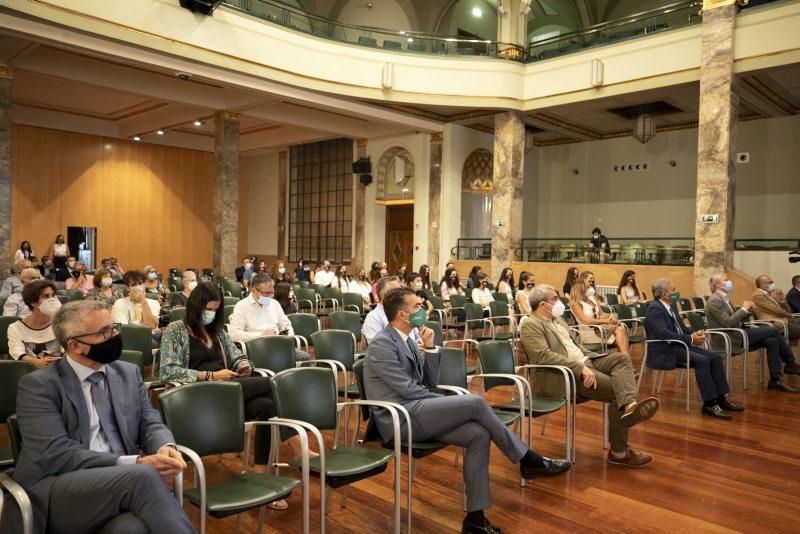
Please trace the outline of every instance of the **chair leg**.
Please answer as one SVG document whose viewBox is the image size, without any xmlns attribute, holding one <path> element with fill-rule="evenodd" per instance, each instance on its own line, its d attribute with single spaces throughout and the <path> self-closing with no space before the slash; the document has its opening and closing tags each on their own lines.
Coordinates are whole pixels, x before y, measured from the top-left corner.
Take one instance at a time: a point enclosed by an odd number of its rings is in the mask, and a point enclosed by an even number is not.
<svg viewBox="0 0 800 534">
<path fill-rule="evenodd" d="M 257 531 L 256 529 L 257 534 L 262 534 L 263 530 L 265 516 L 266 506 L 262 506 L 259 510 L 259 517 L 257 527 Z"/>
<path fill-rule="evenodd" d="M 609 423 L 609 418 L 608 411 L 610 408 L 610 403 L 604 403 L 603 414 L 603 449 L 605 450 L 609 449 L 610 445 L 609 440 L 609 430 L 610 432 Z"/>
<path fill-rule="evenodd" d="M 349 494 L 350 486 L 345 486 L 345 487 L 342 493 L 342 498 L 340 503 L 340 507 L 344 509 L 346 506 L 347 498 Z"/>
<path fill-rule="evenodd" d="M 546 427 L 547 421 L 547 415 L 544 415 L 543 418 L 543 422 L 541 430 L 541 435 L 544 436 L 545 434 Z"/>
</svg>

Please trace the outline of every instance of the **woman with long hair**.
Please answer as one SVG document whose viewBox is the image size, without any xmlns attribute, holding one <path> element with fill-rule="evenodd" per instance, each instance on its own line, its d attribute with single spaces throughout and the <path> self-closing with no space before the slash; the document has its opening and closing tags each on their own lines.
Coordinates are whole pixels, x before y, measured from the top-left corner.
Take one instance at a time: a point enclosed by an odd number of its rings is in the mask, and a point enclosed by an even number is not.
<svg viewBox="0 0 800 534">
<path fill-rule="evenodd" d="M 481 273 L 482 275 L 482 270 L 480 266 L 474 265 L 470 271 L 467 280 L 467 289 L 472 289 L 480 287 L 478 280 Z"/>
<path fill-rule="evenodd" d="M 513 271 L 510 267 L 507 267 L 502 270 L 500 277 L 494 291 L 500 293 L 504 293 L 507 295 L 509 303 L 513 302 L 515 285 Z"/>
<path fill-rule="evenodd" d="M 280 304 L 285 314 L 289 314 L 296 313 L 297 311 L 293 288 L 291 284 L 287 282 L 280 282 L 275 285 L 274 296 L 275 300 Z"/>
<path fill-rule="evenodd" d="M 372 285 L 376 283 L 380 277 L 380 263 L 376 261 L 373 261 L 370 267 L 369 276 L 369 281 Z"/>
<path fill-rule="evenodd" d="M 433 287 L 430 276 L 430 267 L 424 264 L 420 266 L 418 273 L 420 276 L 422 283 L 422 289 L 427 292 L 432 291 Z"/>
<path fill-rule="evenodd" d="M 563 294 L 566 298 L 570 295 L 572 286 L 578 277 L 579 271 L 577 267 L 573 266 L 567 269 L 565 282 L 563 288 Z"/>
<path fill-rule="evenodd" d="M 620 297 L 621 302 L 626 305 L 638 303 L 641 298 L 641 294 L 636 284 L 636 273 L 632 270 L 626 270 L 622 276 L 621 280 L 618 287 L 617 293 Z"/>
<path fill-rule="evenodd" d="M 569 297 L 570 309 L 580 327 L 580 335 L 583 343 L 600 343 L 601 339 L 595 328 L 586 327 L 585 325 L 598 325 L 603 329 L 607 347 L 615 343 L 619 351 L 625 354 L 629 354 L 628 336 L 624 325 L 612 314 L 603 311 L 601 303 L 597 298 L 595 288 L 591 286 L 586 278 L 580 277 L 574 283 Z"/>
<path fill-rule="evenodd" d="M 15 261 L 25 260 L 29 260 L 34 261 L 36 257 L 34 252 L 29 241 L 26 240 L 21 242 L 19 249 L 15 252 Z"/>
<path fill-rule="evenodd" d="M 451 268 L 446 270 L 444 275 L 440 283 L 440 290 L 441 296 L 444 302 L 449 302 L 451 295 L 463 295 L 465 294 L 461 286 L 457 271 L 454 267 Z"/>
<path fill-rule="evenodd" d="M 347 273 L 347 265 L 342 263 L 337 266 L 334 278 L 330 285 L 332 287 L 338 288 L 342 292 L 348 292 L 350 288 L 350 284 L 352 279 Z"/>
<path fill-rule="evenodd" d="M 63 235 L 58 233 L 53 244 L 52 242 L 48 255 L 52 260 L 56 271 L 56 280 L 61 281 L 65 281 L 70 275 L 66 263 L 67 257 L 70 256 L 70 251 Z"/>
<path fill-rule="evenodd" d="M 535 285 L 534 274 L 524 270 L 520 275 L 518 290 L 516 296 L 516 301 L 518 305 L 520 313 L 528 315 L 532 312 L 529 299 L 531 293 Z"/>
</svg>

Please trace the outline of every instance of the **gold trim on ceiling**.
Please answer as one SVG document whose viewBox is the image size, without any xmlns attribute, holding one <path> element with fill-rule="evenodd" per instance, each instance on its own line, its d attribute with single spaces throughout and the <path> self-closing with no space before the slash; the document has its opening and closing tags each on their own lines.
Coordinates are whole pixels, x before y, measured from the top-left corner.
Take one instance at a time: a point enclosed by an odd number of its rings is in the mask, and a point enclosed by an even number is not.
<svg viewBox="0 0 800 534">
<path fill-rule="evenodd" d="M 790 115 L 800 113 L 800 108 L 797 108 L 778 94 L 770 87 L 754 76 L 747 76 L 741 80 L 751 89 L 765 98 Z"/>
<path fill-rule="evenodd" d="M 441 122 L 451 122 L 493 115 L 500 112 L 502 110 L 475 110 L 471 111 L 454 113 L 449 115 L 416 107 L 408 104 L 387 103 L 383 102 L 363 101 L 365 103 L 382 107 L 407 114 Z"/>
<path fill-rule="evenodd" d="M 570 131 L 574 133 L 595 139 L 602 139 L 602 134 L 593 130 L 579 126 L 569 122 L 540 113 L 527 116 L 534 120 L 540 121 L 555 127 Z"/>
<path fill-rule="evenodd" d="M 443 140 L 443 136 L 442 132 L 434 132 L 430 134 L 430 142 L 433 143 L 441 143 Z"/>
<path fill-rule="evenodd" d="M 375 202 L 376 205 L 390 206 L 403 205 L 414 205 L 414 198 L 410 199 L 399 199 L 377 200 Z"/>
</svg>

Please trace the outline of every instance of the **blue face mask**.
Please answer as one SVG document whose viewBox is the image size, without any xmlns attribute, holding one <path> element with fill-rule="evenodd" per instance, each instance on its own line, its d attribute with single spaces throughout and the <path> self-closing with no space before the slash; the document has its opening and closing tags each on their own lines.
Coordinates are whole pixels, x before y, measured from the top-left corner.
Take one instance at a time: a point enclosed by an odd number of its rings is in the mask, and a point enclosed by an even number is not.
<svg viewBox="0 0 800 534">
<path fill-rule="evenodd" d="M 203 310 L 202 315 L 202 321 L 204 325 L 209 325 L 214 322 L 214 321 L 216 317 L 216 311 L 212 310 Z"/>
<path fill-rule="evenodd" d="M 267 306 L 270 304 L 271 300 L 271 298 L 266 296 L 261 296 L 257 302 L 263 306 Z"/>
</svg>

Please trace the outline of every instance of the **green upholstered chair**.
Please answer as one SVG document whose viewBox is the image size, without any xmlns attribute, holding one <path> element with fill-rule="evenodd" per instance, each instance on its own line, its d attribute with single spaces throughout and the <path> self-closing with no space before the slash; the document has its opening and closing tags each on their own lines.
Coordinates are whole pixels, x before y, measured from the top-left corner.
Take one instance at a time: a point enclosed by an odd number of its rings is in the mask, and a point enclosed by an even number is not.
<svg viewBox="0 0 800 534">
<path fill-rule="evenodd" d="M 272 376 L 277 373 L 295 367 L 295 361 L 294 357 L 295 349 L 295 343 L 293 338 L 285 336 L 265 336 L 250 340 L 245 343 L 247 356 L 252 362 L 257 371 L 264 371 L 267 375 Z"/>
</svg>

